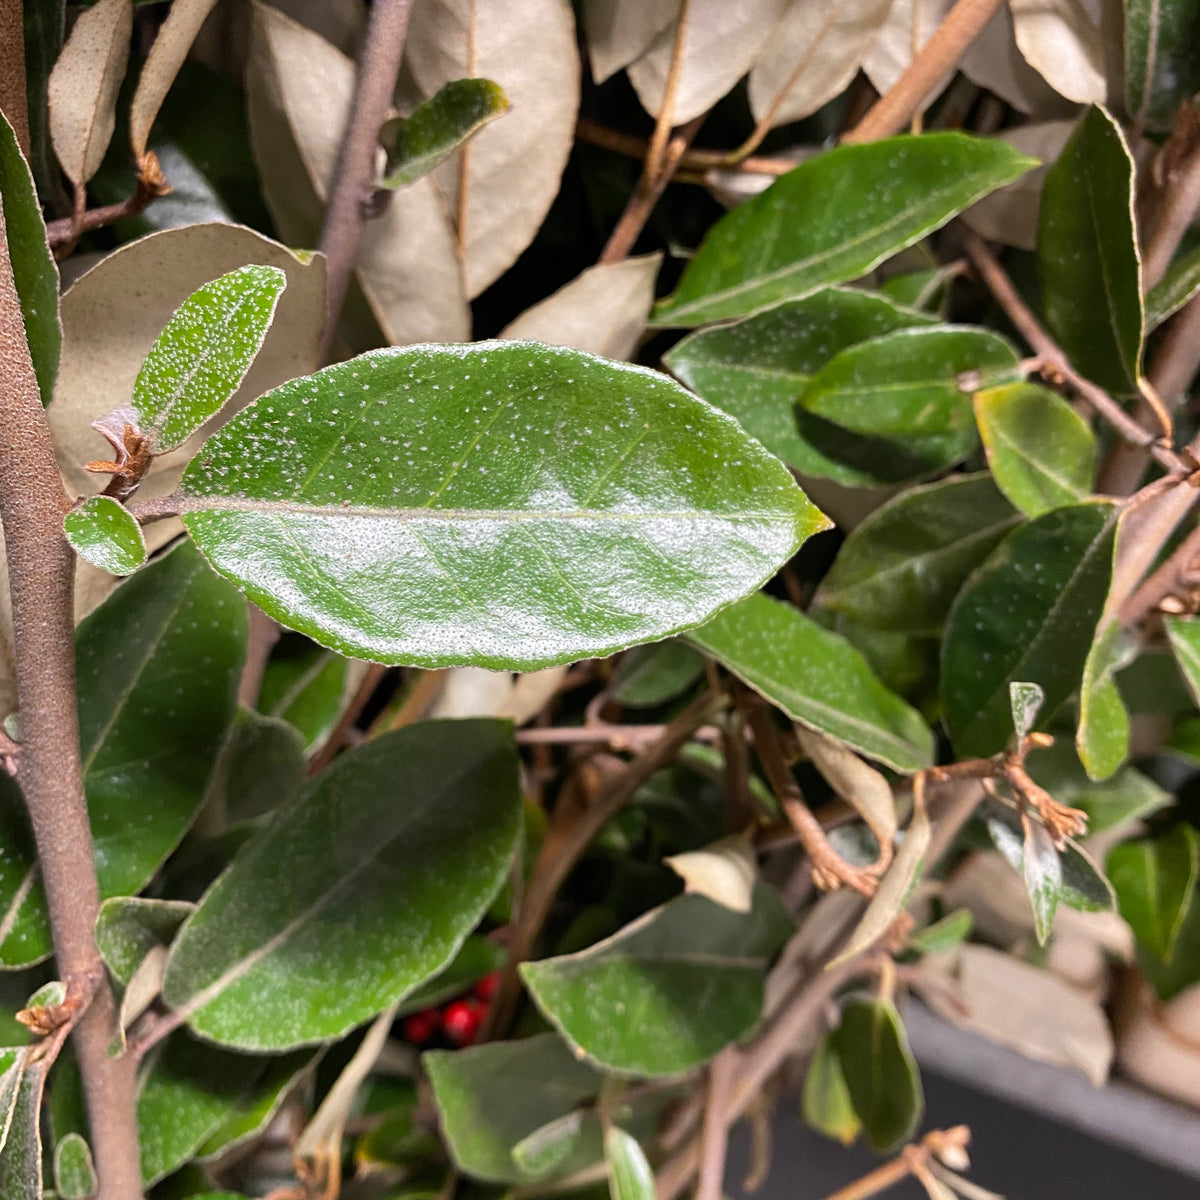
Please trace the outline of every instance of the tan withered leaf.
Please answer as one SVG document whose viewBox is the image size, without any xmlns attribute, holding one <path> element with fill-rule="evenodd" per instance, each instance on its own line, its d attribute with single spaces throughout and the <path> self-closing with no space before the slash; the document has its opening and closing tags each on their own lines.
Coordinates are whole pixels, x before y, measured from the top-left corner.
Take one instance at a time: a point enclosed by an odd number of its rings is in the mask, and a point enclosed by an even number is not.
<svg viewBox="0 0 1200 1200">
<path fill-rule="evenodd" d="M 681 0 L 583 0 L 583 21 L 586 33 L 586 40 L 594 81 L 601 83 L 646 53 L 658 37 L 673 21 L 679 10 Z"/>
<path fill-rule="evenodd" d="M 130 112 L 130 139 L 135 158 L 140 161 L 145 152 L 150 130 L 168 91 L 179 71 L 190 47 L 217 0 L 175 0 L 153 44 L 140 73 Z"/>
<path fill-rule="evenodd" d="M 788 6 L 789 0 L 692 0 L 684 36 L 682 65 L 675 97 L 672 123 L 681 124 L 703 113 L 729 92 L 756 60 Z M 662 105 L 679 19 L 673 19 L 654 41 L 648 51 L 629 66 L 629 77 L 642 103 L 651 115 L 657 116 Z"/>
<path fill-rule="evenodd" d="M 1105 74 L 1105 49 L 1101 26 L 1099 0 L 1086 6 L 1081 0 L 1010 0 L 1016 43 L 1025 58 L 1058 93 L 1078 103 L 1105 103 L 1108 89 Z"/>
<path fill-rule="evenodd" d="M 529 339 L 573 348 L 623 361 L 631 357 L 643 332 L 654 297 L 655 280 L 662 260 L 660 253 L 590 267 L 549 297 L 524 312 L 502 331 L 500 337 L 506 339 Z"/>
<path fill-rule="evenodd" d="M 264 197 L 281 234 L 296 245 L 314 245 L 318 237 L 321 215 L 353 91 L 355 69 L 351 60 L 315 33 L 268 6 L 255 5 L 247 97 L 252 146 L 263 184 Z M 357 278 L 376 322 L 390 343 L 462 341 L 469 337 L 469 318 L 453 231 L 434 183 L 425 178 L 391 196 L 381 216 L 366 223 L 360 247 Z"/>
<path fill-rule="evenodd" d="M 960 59 L 959 68 L 972 82 L 993 92 L 1024 113 L 1044 117 L 1070 115 L 1070 105 L 1047 84 L 1040 74 L 1026 62 L 1016 43 L 1011 11 L 1006 3 L 1002 5 Z"/>
<path fill-rule="evenodd" d="M 475 297 L 504 272 L 531 242 L 558 191 L 563 170 L 572 145 L 579 103 L 580 73 L 573 16 L 567 0 L 510 0 L 503 4 L 463 0 L 424 0 L 413 7 L 405 48 L 405 67 L 425 100 L 448 82 L 466 77 L 489 78 L 501 86 L 512 107 L 505 117 L 481 130 L 434 172 L 434 179 L 456 223 L 468 297 Z M 460 188 L 460 171 L 466 162 L 466 184 Z"/>
<path fill-rule="evenodd" d="M 48 86 L 49 122 L 52 144 L 67 177 L 78 186 L 93 177 L 103 158 L 115 126 L 115 105 L 128 58 L 132 21 L 132 0 L 100 0 L 80 15 L 52 71 Z"/>
<path fill-rule="evenodd" d="M 953 0 L 895 0 L 870 52 L 863 61 L 863 70 L 874 87 L 882 94 L 891 88 L 910 64 L 915 54 L 924 47 L 952 7 Z M 950 70 L 931 88 L 917 111 L 923 111 L 946 86 L 954 72 Z"/>
</svg>

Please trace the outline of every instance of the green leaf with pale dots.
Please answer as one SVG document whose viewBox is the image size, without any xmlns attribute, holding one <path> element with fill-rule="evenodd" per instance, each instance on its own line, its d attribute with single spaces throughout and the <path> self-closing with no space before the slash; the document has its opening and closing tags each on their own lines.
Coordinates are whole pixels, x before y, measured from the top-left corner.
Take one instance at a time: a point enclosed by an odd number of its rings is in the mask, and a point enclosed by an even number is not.
<svg viewBox="0 0 1200 1200">
<path fill-rule="evenodd" d="M 124 506 L 110 496 L 93 496 L 65 515 L 64 530 L 68 540 L 79 556 L 94 566 L 113 575 L 129 575 L 145 563 L 147 549 L 140 525 Z"/>
</svg>

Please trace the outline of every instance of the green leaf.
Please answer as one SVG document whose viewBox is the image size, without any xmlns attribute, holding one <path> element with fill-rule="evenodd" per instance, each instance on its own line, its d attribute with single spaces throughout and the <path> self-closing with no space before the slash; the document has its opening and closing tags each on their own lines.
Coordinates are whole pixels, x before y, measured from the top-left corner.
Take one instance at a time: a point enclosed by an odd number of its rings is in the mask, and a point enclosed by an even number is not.
<svg viewBox="0 0 1200 1200">
<path fill-rule="evenodd" d="M 77 1132 L 69 1132 L 56 1144 L 54 1152 L 54 1169 L 55 1185 L 61 1200 L 87 1200 L 97 1192 L 98 1183 L 90 1149 L 86 1140 Z"/>
<path fill-rule="evenodd" d="M 32 175 L 11 125 L 0 113 L 0 197 L 14 280 L 36 378 L 44 406 L 52 397 L 58 367 L 62 336 L 58 302 L 59 286 L 58 270 L 48 244 L 45 226 Z"/>
<path fill-rule="evenodd" d="M 921 635 L 938 636 L 954 598 L 970 572 L 1021 519 L 987 473 L 959 476 L 907 490 L 876 510 L 850 533 L 819 589 L 814 603 L 886 629 Z"/>
<path fill-rule="evenodd" d="M 205 813 L 213 819 L 211 828 L 228 826 L 259 818 L 278 809 L 298 793 L 306 778 L 304 743 L 297 729 L 285 721 L 242 708 L 238 712 L 230 737 L 221 753 L 205 803 Z"/>
<path fill-rule="evenodd" d="M 676 291 L 656 306 L 651 322 L 660 326 L 691 326 L 747 314 L 866 273 L 884 259 L 925 236 L 985 194 L 1013 180 L 1036 164 L 1000 141 L 950 133 L 935 133 L 917 137 L 899 137 L 862 145 L 843 146 L 817 156 L 781 177 L 769 189 L 731 211 L 714 225 L 690 262 Z"/>
<path fill-rule="evenodd" d="M 1192 901 L 1187 907 L 1179 924 L 1170 961 L 1166 962 L 1154 955 L 1143 945 L 1139 945 L 1138 964 L 1142 972 L 1151 983 L 1161 1001 L 1166 1002 L 1200 981 L 1200 901 L 1193 891 Z"/>
<path fill-rule="evenodd" d="M 122 985 L 127 985 L 147 953 L 159 946 L 169 946 L 187 917 L 194 911 L 195 905 L 190 902 L 136 897 L 114 897 L 101 903 L 96 925 L 97 945 L 108 969 Z"/>
<path fill-rule="evenodd" d="M 310 750 L 324 740 L 339 716 L 346 690 L 349 664 L 345 658 L 296 635 L 285 635 L 272 654 L 265 671 L 257 705 L 262 713 L 290 722 L 303 736 L 305 749 Z"/>
<path fill-rule="evenodd" d="M 897 330 L 935 322 L 931 316 L 901 307 L 880 296 L 857 289 L 828 288 L 800 300 L 786 302 L 744 320 L 700 330 L 681 340 L 662 360 L 679 379 L 711 403 L 736 418 L 750 434 L 794 469 L 811 475 L 826 476 L 848 485 L 868 484 L 873 476 L 829 458 L 800 434 L 794 403 L 810 379 L 834 354 L 861 341 Z"/>
<path fill-rule="evenodd" d="M 43 1091 L 50 1064 L 45 1059 L 24 1065 L 24 1058 L 8 1068 L 8 1072 L 17 1072 L 11 1110 L 4 1133 L 0 1155 L 0 1195 L 6 1200 L 42 1200 L 42 1143 L 40 1121 Z"/>
<path fill-rule="evenodd" d="M 147 548 L 141 527 L 129 511 L 115 499 L 101 495 L 88 498 L 64 516 L 64 530 L 68 540 L 79 556 L 92 565 L 111 574 L 121 576 L 131 574 L 146 562 Z"/>
<path fill-rule="evenodd" d="M 1046 175 L 1041 199 L 1037 251 L 1046 323 L 1076 368 L 1098 385 L 1122 396 L 1136 393 L 1143 339 L 1141 271 L 1133 220 L 1133 160 L 1118 125 L 1103 108 L 1091 107 Z"/>
<path fill-rule="evenodd" d="M 809 1126 L 828 1137 L 835 1139 L 847 1146 L 852 1144 L 862 1130 L 862 1123 L 855 1111 L 836 1046 L 836 1031 L 829 1031 L 822 1038 L 813 1054 L 805 1080 L 802 1098 L 802 1110 L 804 1119 Z"/>
<path fill-rule="evenodd" d="M 1025 886 L 1030 899 L 1034 917 L 1035 932 L 1039 945 L 1045 945 L 1049 936 L 1062 892 L 1062 868 L 1060 858 L 1050 834 L 1040 822 L 1026 817 L 1023 821 L 1024 835 L 1022 864 Z"/>
<path fill-rule="evenodd" d="M 859 652 L 840 636 L 826 630 L 791 605 L 760 593 L 734 605 L 688 636 L 690 640 L 799 723 L 840 740 L 864 754 L 906 773 L 924 768 L 933 762 L 933 735 L 917 712 L 878 681 Z"/>
<path fill-rule="evenodd" d="M 1190 824 L 1178 823 L 1166 834 L 1138 838 L 1120 843 L 1109 852 L 1105 867 L 1116 894 L 1121 915 L 1131 926 L 1140 943 L 1159 959 L 1171 962 L 1183 922 L 1196 893 L 1197 878 L 1200 874 L 1200 835 Z"/>
<path fill-rule="evenodd" d="M 419 105 L 408 118 L 394 118 L 386 123 L 381 131 L 381 140 L 389 147 L 388 164 L 379 186 L 391 189 L 404 187 L 425 176 L 489 122 L 505 114 L 510 106 L 503 89 L 489 79 L 457 79 L 444 85 L 430 98 Z"/>
<path fill-rule="evenodd" d="M 959 908 L 937 921 L 909 935 L 908 944 L 910 948 L 921 954 L 941 954 L 949 952 L 967 940 L 973 928 L 973 914 L 969 908 Z"/>
<path fill-rule="evenodd" d="M 422 723 L 379 738 L 342 755 L 243 849 L 226 873 L 208 891 L 174 943 L 163 988 L 164 1000 L 205 1038 L 250 1050 L 278 1050 L 337 1037 L 383 1010 L 442 969 L 452 958 L 502 885 L 519 836 L 520 807 L 511 727 L 502 721 L 466 720 Z"/>
<path fill-rule="evenodd" d="M 1099 780 L 1107 778 L 1120 768 L 1129 755 L 1130 722 L 1122 697 L 1114 680 L 1114 673 L 1128 661 L 1130 649 L 1136 654 L 1137 646 L 1131 646 L 1119 622 L 1112 620 L 1101 626 L 1087 657 L 1080 689 L 1076 744 L 1079 756 L 1091 778 Z"/>
<path fill-rule="evenodd" d="M 606 1131 L 604 1141 L 605 1156 L 609 1171 L 609 1187 L 611 1200 L 653 1200 L 655 1194 L 654 1177 L 644 1152 L 636 1139 L 620 1128 L 613 1126 Z"/>
<path fill-rule="evenodd" d="M 76 632 L 76 657 L 83 770 L 101 897 L 136 895 L 183 837 L 200 806 L 233 714 L 246 637 L 245 604 L 235 590 L 208 569 L 195 547 L 183 544 L 131 577 L 81 623 Z M 37 961 L 51 950 L 44 894 L 29 840 L 23 840 L 4 784 L 0 782 L 0 841 L 9 859 L 0 890 L 0 961 L 7 968 Z"/>
<path fill-rule="evenodd" d="M 1200 4 L 1195 0 L 1125 0 L 1125 93 L 1129 113 L 1138 125 L 1157 131 L 1170 130 L 1181 103 L 1200 92 L 1200 57 L 1197 53 L 1197 36 L 1200 31 Z"/>
<path fill-rule="evenodd" d="M 909 1048 L 903 1024 L 893 1005 L 887 1000 L 857 997 L 850 1000 L 844 1005 L 840 1024 L 834 1034 L 834 1047 L 839 1057 L 852 1103 L 862 1123 L 866 1144 L 877 1153 L 891 1153 L 911 1137 L 919 1122 L 923 1108 L 923 1095 L 918 1068 Z"/>
<path fill-rule="evenodd" d="M 1169 616 L 1164 619 L 1164 626 L 1176 662 L 1195 703 L 1200 707 L 1200 619 Z"/>
<path fill-rule="evenodd" d="M 456 1052 L 432 1051 L 422 1057 L 438 1110 L 442 1131 L 455 1166 L 477 1179 L 499 1183 L 528 1183 L 542 1177 L 522 1167 L 514 1158 L 513 1149 L 548 1124 L 565 1117 L 592 1101 L 600 1089 L 601 1077 L 591 1066 L 579 1061 L 555 1034 L 543 1034 L 522 1040 L 495 1042 Z M 578 1141 L 566 1158 L 555 1161 L 544 1173 L 567 1174 L 580 1158 L 585 1164 L 599 1157 L 601 1134 L 595 1113 L 586 1113 Z"/>
<path fill-rule="evenodd" d="M 766 967 L 792 930 L 792 922 L 774 889 L 759 884 L 750 914 L 738 913 L 696 894 L 685 894 L 646 914 L 609 938 L 578 953 L 522 964 L 520 974 L 537 1005 L 580 1055 L 608 1071 L 648 1077 L 672 1076 L 690 1071 L 751 1030 L 761 1017 Z"/>
<path fill-rule="evenodd" d="M 1151 332 L 1186 304 L 1200 289 L 1200 244 L 1195 244 L 1178 257 L 1171 265 L 1159 283 L 1150 289 L 1145 298 L 1145 320 L 1147 333 Z"/>
<path fill-rule="evenodd" d="M 1090 425 L 1063 399 L 1040 384 L 1020 383 L 980 391 L 974 398 L 975 415 L 993 476 L 1008 499 L 1030 518 L 1083 499 L 1090 495 L 1095 466 L 1096 440 Z"/>
<path fill-rule="evenodd" d="M 684 641 L 672 639 L 634 648 L 624 655 L 618 664 L 610 689 L 614 700 L 630 708 L 656 707 L 678 696 L 698 680 L 704 673 L 704 657 Z"/>
<path fill-rule="evenodd" d="M 1045 697 L 1041 687 L 1036 684 L 1017 681 L 1009 684 L 1010 707 L 1014 731 L 1018 744 L 1030 733 L 1043 706 Z"/>
<path fill-rule="evenodd" d="M 1110 586 L 1118 507 L 1110 502 L 1091 502 L 1050 511 L 1018 528 L 1005 539 L 967 582 L 948 614 L 942 652 L 942 701 L 946 724 L 959 757 L 985 757 L 1002 751 L 1012 734 L 1008 686 L 1015 681 L 1037 683 L 1046 695 L 1043 723 L 1077 690 Z"/>
<path fill-rule="evenodd" d="M 131 403 L 140 419 L 140 426 L 156 454 L 174 449 L 190 437 L 234 395 L 263 343 L 287 279 L 279 268 L 251 264 L 225 274 L 193 292 L 176 311 L 151 348 L 138 375 Z"/>
<path fill-rule="evenodd" d="M 841 351 L 813 376 L 797 400 L 797 419 L 802 436 L 831 458 L 863 472 L 875 483 L 896 482 L 940 470 L 967 456 L 979 442 L 969 394 L 980 387 L 1018 377 L 1018 354 L 1006 340 L 989 331 L 961 326 L 932 326 L 898 330 L 857 344 Z"/>
<path fill-rule="evenodd" d="M 608 362 L 576 351 L 517 341 L 374 351 L 270 391 L 209 439 L 183 476 L 185 524 L 213 563 L 277 619 L 347 654 L 434 668 L 462 664 L 523 671 L 614 651 L 695 625 L 766 580 L 825 519 L 795 486 L 787 470 L 728 418 L 653 371 Z"/>
<path fill-rule="evenodd" d="M 512 1159 L 522 1171 L 532 1176 L 543 1177 L 555 1171 L 579 1144 L 585 1132 L 585 1113 L 578 1109 L 542 1126 L 516 1144 L 511 1151 Z"/>
</svg>

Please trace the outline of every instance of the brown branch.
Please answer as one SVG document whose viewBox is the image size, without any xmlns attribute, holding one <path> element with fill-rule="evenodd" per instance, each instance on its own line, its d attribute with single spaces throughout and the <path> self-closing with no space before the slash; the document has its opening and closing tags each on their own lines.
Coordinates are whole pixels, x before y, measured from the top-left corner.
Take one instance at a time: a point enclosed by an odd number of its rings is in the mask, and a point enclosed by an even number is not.
<svg viewBox="0 0 1200 1200">
<path fill-rule="evenodd" d="M 170 193 L 172 189 L 163 176 L 157 157 L 152 151 L 148 151 L 143 159 L 134 193 L 124 201 L 93 209 L 80 211 L 69 217 L 48 222 L 46 227 L 48 243 L 53 250 L 73 244 L 82 234 L 114 223 L 122 219 L 139 214 L 154 200 Z"/>
<path fill-rule="evenodd" d="M 600 744 L 618 750 L 635 750 L 660 737 L 665 729 L 666 725 L 612 724 L 604 722 L 598 724 L 561 727 L 535 727 L 516 731 L 515 737 L 519 745 L 539 746 Z M 697 739 L 715 743 L 720 733 L 715 727 L 705 727 L 696 731 Z"/>
<path fill-rule="evenodd" d="M 27 159 L 30 155 L 30 134 L 27 103 L 27 92 L 23 26 L 23 0 L 0 0 L 0 108 L 14 130 L 21 150 Z"/>
<path fill-rule="evenodd" d="M 1161 281 L 1200 205 L 1200 116 L 1191 101 L 1181 105 L 1172 133 L 1159 156 L 1165 178 L 1162 187 L 1162 199 L 1155 216 L 1153 231 L 1147 241 L 1143 257 L 1143 288 L 1148 291 Z"/>
<path fill-rule="evenodd" d="M 724 1195 L 724 1179 L 729 1127 L 728 1111 L 734 1074 L 741 1056 L 733 1045 L 718 1053 L 709 1065 L 701 1141 L 698 1185 L 695 1200 L 721 1200 Z"/>
<path fill-rule="evenodd" d="M 132 1062 L 108 1056 L 107 1048 L 115 1017 L 113 1000 L 93 935 L 99 899 L 81 767 L 76 699 L 73 600 L 74 555 L 63 534 L 62 520 L 70 504 L 62 486 L 30 354 L 0 213 L 0 520 L 4 522 L 22 735 L 19 778 L 33 827 L 50 919 L 58 972 L 69 988 L 84 982 L 96 992 L 74 1030 L 75 1045 L 86 1093 L 101 1200 L 127 1200 L 142 1195 Z"/>
<path fill-rule="evenodd" d="M 1120 610 L 1120 621 L 1126 625 L 1135 624 L 1155 610 L 1181 587 L 1185 576 L 1200 557 L 1200 526 L 1197 526 L 1185 539 L 1161 567 L 1150 576 L 1126 602 Z"/>
<path fill-rule="evenodd" d="M 322 360 L 327 359 L 356 258 L 363 228 L 372 198 L 377 138 L 391 103 L 402 56 L 412 0 L 375 0 L 365 36 L 347 126 L 341 142 L 319 246 L 326 259 L 326 321 L 320 352 Z"/>
<path fill-rule="evenodd" d="M 864 143 L 891 136 L 901 131 L 941 79 L 956 66 L 960 58 L 1000 7 L 1003 0 L 958 0 L 926 44 L 916 55 L 898 80 L 876 103 L 856 126 L 842 138 L 843 143 Z"/>
<path fill-rule="evenodd" d="M 337 723 L 322 745 L 309 761 L 308 774 L 310 778 L 316 775 L 328 765 L 347 741 L 349 733 L 389 668 L 380 664 L 372 663 L 368 667 L 358 688 L 342 712 Z"/>
<path fill-rule="evenodd" d="M 685 170 L 700 173 L 716 168 L 767 175 L 781 175 L 796 168 L 798 162 L 782 158 L 749 156 L 738 159 L 732 158 L 741 150 L 728 151 L 694 148 L 687 148 L 680 157 L 677 173 Z M 607 127 L 589 118 L 580 117 L 576 127 L 576 139 L 640 160 L 645 158 L 649 144 L 646 140 Z"/>
</svg>

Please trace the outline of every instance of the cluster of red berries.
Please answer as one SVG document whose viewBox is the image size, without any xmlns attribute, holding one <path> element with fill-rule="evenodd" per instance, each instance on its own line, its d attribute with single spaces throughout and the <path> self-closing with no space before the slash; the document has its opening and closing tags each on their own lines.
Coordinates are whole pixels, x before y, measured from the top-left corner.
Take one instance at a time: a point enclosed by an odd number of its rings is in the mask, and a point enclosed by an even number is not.
<svg viewBox="0 0 1200 1200">
<path fill-rule="evenodd" d="M 439 1007 L 422 1010 L 408 1016 L 403 1022 L 403 1033 L 406 1040 L 416 1046 L 426 1046 L 440 1036 L 455 1047 L 471 1046 L 477 1037 L 489 1004 L 499 984 L 500 972 L 493 972 L 479 980 L 468 995 L 448 1002 Z"/>
</svg>

